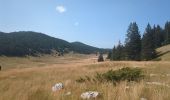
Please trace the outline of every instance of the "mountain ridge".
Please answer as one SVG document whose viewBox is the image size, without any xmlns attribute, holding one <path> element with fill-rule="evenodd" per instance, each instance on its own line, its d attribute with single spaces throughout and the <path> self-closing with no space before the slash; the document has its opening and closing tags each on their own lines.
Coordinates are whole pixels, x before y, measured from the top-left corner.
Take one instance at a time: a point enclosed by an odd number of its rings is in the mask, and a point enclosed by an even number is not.
<svg viewBox="0 0 170 100">
<path fill-rule="evenodd" d="M 47 35 L 43 33 L 36 32 L 30 31 L 21 31 L 17 32 L 12 32 L 8 33 L 0 32 L 0 55 L 11 56 L 20 56 L 31 55 L 35 55 L 36 53 L 49 54 L 51 53 L 51 50 L 55 50 L 59 52 L 63 50 L 68 51 L 66 52 L 73 51 L 77 53 L 87 54 L 99 52 L 106 52 L 110 49 L 104 49 L 95 47 L 85 44 L 81 42 L 69 42 L 65 40 L 57 38 Z"/>
</svg>

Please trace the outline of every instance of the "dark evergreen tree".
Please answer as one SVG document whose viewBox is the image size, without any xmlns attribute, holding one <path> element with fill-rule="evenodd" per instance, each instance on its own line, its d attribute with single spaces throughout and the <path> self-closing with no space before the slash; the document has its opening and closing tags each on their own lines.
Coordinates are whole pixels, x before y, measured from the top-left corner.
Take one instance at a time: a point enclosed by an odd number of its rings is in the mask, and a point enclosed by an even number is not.
<svg viewBox="0 0 170 100">
<path fill-rule="evenodd" d="M 123 55 L 124 57 L 123 52 L 123 46 L 119 40 L 118 46 L 116 48 L 116 54 L 112 56 L 115 56 L 116 60 L 123 60 L 124 59 Z"/>
<path fill-rule="evenodd" d="M 118 59 L 118 61 L 123 60 L 124 60 L 125 56 L 124 53 L 124 47 L 121 43 L 120 40 L 117 46 L 114 46 L 113 50 L 112 51 L 110 60 L 112 60 L 117 61 Z M 109 55 L 108 54 L 108 56 L 109 56 Z"/>
<path fill-rule="evenodd" d="M 111 59 L 112 55 L 112 52 L 110 51 L 107 56 L 107 59 Z"/>
<path fill-rule="evenodd" d="M 114 46 L 112 51 L 111 60 L 116 60 L 116 47 Z"/>
<path fill-rule="evenodd" d="M 165 30 L 165 44 L 170 44 L 170 22 L 166 22 L 164 32 Z"/>
<path fill-rule="evenodd" d="M 142 60 L 150 60 L 156 57 L 155 45 L 155 41 L 154 36 L 155 34 L 150 25 L 151 24 L 148 24 L 145 30 L 145 32 L 142 39 L 142 50 L 141 54 L 142 56 Z"/>
<path fill-rule="evenodd" d="M 138 60 L 136 61 L 140 60 L 141 46 L 141 37 L 139 32 L 138 25 L 137 26 L 136 22 L 132 22 L 134 23 L 130 23 L 130 24 L 127 31 L 127 35 L 126 35 L 127 37 L 125 41 L 126 56 L 127 60 Z"/>
<path fill-rule="evenodd" d="M 103 62 L 104 61 L 103 54 L 101 52 L 98 58 L 98 62 Z"/>
<path fill-rule="evenodd" d="M 157 48 L 163 45 L 164 39 L 164 33 L 162 28 L 158 25 L 155 27 L 155 24 L 152 30 L 154 34 L 154 40 L 155 48 Z"/>
</svg>

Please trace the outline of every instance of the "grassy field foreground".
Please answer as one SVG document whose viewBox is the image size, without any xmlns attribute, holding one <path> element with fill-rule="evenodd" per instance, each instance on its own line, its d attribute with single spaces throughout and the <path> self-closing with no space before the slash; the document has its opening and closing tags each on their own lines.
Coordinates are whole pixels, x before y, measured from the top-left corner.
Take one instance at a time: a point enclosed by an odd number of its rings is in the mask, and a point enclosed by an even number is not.
<svg viewBox="0 0 170 100">
<path fill-rule="evenodd" d="M 142 62 L 124 61 L 120 61 L 112 62 L 108 61 L 101 63 L 97 63 L 95 56 L 76 56 L 72 57 L 68 56 L 59 58 L 55 57 L 49 57 L 45 57 L 37 58 L 13 58 L 1 57 L 1 64 L 8 67 L 0 72 L 0 100 L 81 100 L 80 96 L 82 92 L 91 91 L 97 91 L 101 93 L 101 97 L 96 100 L 140 100 L 141 98 L 145 98 L 148 100 L 170 100 L 170 61 L 158 61 Z M 111 83 L 92 83 L 88 82 L 84 83 L 78 83 L 74 81 L 80 77 L 83 77 L 87 75 L 92 76 L 98 72 L 104 72 L 111 69 L 115 70 L 123 67 L 138 67 L 143 70 L 145 75 L 145 79 L 138 83 L 134 83 L 122 82 L 116 86 Z M 51 88 L 56 82 L 60 82 L 64 83 L 64 89 L 56 92 L 52 92 Z M 157 82 L 157 84 L 147 84 L 147 82 Z M 67 92 L 71 92 L 71 95 L 66 95 Z"/>
</svg>

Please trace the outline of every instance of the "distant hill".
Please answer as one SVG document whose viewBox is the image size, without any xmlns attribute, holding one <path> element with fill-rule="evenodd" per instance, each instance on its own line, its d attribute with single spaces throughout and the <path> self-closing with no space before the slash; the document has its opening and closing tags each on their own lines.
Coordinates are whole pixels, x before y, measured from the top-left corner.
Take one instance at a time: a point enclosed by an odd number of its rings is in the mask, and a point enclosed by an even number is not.
<svg viewBox="0 0 170 100">
<path fill-rule="evenodd" d="M 101 49 L 94 47 L 78 42 L 76 42 L 70 43 L 64 40 L 56 38 L 46 35 L 42 33 L 33 32 L 29 31 L 19 31 L 21 32 L 16 32 L 6 33 L 0 32 L 0 55 L 11 56 L 17 56 L 34 55 L 38 53 L 49 54 L 50 54 L 52 50 L 61 51 L 66 50 L 67 52 L 72 51 L 79 53 L 85 54 L 94 53 L 98 51 L 102 52 L 106 52 L 108 50 L 106 49 Z"/>
<path fill-rule="evenodd" d="M 73 42 L 71 43 L 73 51 L 75 51 L 79 53 L 84 53 L 82 52 L 91 53 L 95 51 L 96 53 L 98 51 L 99 52 L 103 52 L 104 50 L 104 49 L 98 48 L 91 46 L 85 44 L 80 42 Z M 82 49 L 83 49 L 83 50 L 82 51 Z M 105 50 L 106 50 L 107 49 L 105 49 Z"/>
<path fill-rule="evenodd" d="M 169 45 L 163 46 L 157 49 L 157 51 L 159 55 L 158 59 L 161 59 L 163 61 L 170 61 L 170 43 Z"/>
</svg>

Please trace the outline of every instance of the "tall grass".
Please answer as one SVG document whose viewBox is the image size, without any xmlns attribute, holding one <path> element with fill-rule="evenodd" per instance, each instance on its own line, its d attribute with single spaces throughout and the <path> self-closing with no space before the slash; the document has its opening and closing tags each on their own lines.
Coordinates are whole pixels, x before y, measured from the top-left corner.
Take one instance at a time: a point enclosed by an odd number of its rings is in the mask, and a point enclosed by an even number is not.
<svg viewBox="0 0 170 100">
<path fill-rule="evenodd" d="M 85 61 L 78 64 L 75 63 L 63 64 L 48 63 L 45 67 L 26 68 L 22 69 L 10 70 L 5 70 L 0 72 L 0 100 L 81 100 L 80 96 L 82 92 L 89 91 L 98 91 L 103 95 L 96 100 L 140 100 L 140 98 L 145 98 L 148 100 L 170 100 L 170 89 L 164 86 L 150 85 L 146 84 L 146 82 L 158 81 L 159 82 L 165 83 L 170 85 L 170 76 L 162 76 L 162 74 L 170 74 L 170 62 L 128 62 L 124 61 L 97 63 L 92 62 L 94 61 L 86 60 L 82 60 Z M 126 66 L 129 67 L 136 67 L 144 69 L 144 74 L 147 76 L 144 80 L 137 83 L 135 82 L 129 82 L 125 81 L 118 83 L 120 84 L 115 85 L 109 82 L 102 83 L 98 82 L 96 84 L 92 84 L 89 82 L 82 83 L 78 83 L 74 80 L 82 76 L 87 76 L 91 77 L 95 75 L 96 71 L 102 73 L 112 69 L 113 71 L 122 68 Z M 60 91 L 52 92 L 51 88 L 56 82 L 62 82 L 65 88 Z M 153 74 L 160 74 L 157 76 L 150 76 L 151 72 Z M 68 92 L 71 92 L 71 95 L 64 95 Z M 87 61 L 89 61 L 87 66 Z"/>
</svg>

